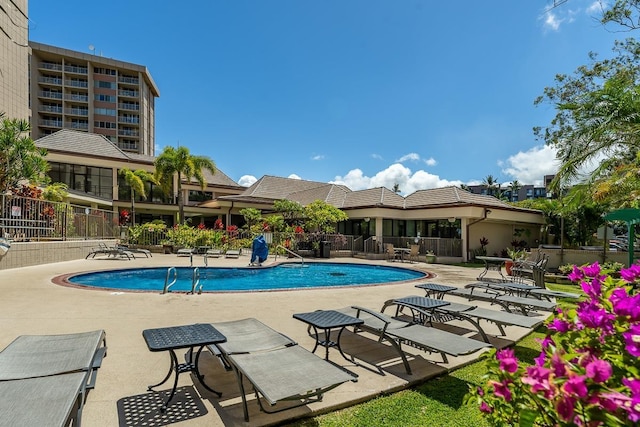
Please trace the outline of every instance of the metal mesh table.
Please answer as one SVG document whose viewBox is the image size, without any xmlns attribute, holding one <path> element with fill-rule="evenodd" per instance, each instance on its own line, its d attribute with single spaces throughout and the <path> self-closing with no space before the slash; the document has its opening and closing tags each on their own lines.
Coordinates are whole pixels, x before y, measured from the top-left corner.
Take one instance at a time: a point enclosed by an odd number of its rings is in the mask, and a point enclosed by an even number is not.
<svg viewBox="0 0 640 427">
<path fill-rule="evenodd" d="M 345 328 L 349 326 L 355 326 L 363 324 L 364 320 L 333 310 L 319 310 L 312 312 L 294 314 L 293 318 L 297 319 L 307 324 L 314 329 L 316 342 L 312 352 L 320 345 L 325 347 L 325 359 L 328 360 L 329 348 L 335 346 L 346 360 L 351 361 L 343 352 L 340 345 L 340 338 Z M 330 337 L 331 329 L 339 329 L 336 341 L 332 341 Z M 322 328 L 324 339 L 320 339 L 320 335 L 317 330 Z"/>
<path fill-rule="evenodd" d="M 415 285 L 415 287 L 425 290 L 426 297 L 430 298 L 433 297 L 436 299 L 442 300 L 445 294 L 458 288 L 454 286 L 443 285 L 434 283 L 425 283 L 421 284 Z"/>
<path fill-rule="evenodd" d="M 148 391 L 165 383 L 170 378 L 171 373 L 175 371 L 175 378 L 173 387 L 168 398 L 161 408 L 164 412 L 175 394 L 177 387 L 179 374 L 186 372 L 195 372 L 197 378 L 206 389 L 216 394 L 220 397 L 221 393 L 209 387 L 203 380 L 204 375 L 200 374 L 198 366 L 199 358 L 202 351 L 205 346 L 219 343 L 226 341 L 226 337 L 222 334 L 210 324 L 195 324 L 189 325 L 149 329 L 143 331 L 142 333 L 149 350 L 153 352 L 165 351 L 169 351 L 171 358 L 171 366 L 168 373 L 162 381 L 154 385 L 148 386 Z M 187 359 L 185 363 L 179 363 L 175 350 L 183 348 L 189 348 Z M 193 348 L 199 347 L 194 360 L 193 356 Z"/>
</svg>

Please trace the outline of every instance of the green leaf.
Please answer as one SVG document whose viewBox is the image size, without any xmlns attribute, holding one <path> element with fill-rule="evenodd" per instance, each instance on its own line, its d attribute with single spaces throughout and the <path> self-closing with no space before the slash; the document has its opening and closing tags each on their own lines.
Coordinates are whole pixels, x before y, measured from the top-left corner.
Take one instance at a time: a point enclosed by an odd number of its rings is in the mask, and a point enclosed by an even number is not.
<svg viewBox="0 0 640 427">
<path fill-rule="evenodd" d="M 533 427 L 535 421 L 537 417 L 537 412 L 530 409 L 522 409 L 520 412 L 520 419 L 519 426 L 522 427 Z"/>
</svg>

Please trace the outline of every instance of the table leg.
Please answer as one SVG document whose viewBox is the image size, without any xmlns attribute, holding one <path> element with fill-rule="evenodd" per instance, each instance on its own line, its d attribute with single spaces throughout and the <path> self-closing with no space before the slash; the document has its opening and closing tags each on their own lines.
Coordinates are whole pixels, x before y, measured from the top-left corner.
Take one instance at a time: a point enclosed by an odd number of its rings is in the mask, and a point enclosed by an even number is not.
<svg viewBox="0 0 640 427">
<path fill-rule="evenodd" d="M 201 384 L 209 391 L 215 394 L 219 397 L 221 397 L 222 393 L 215 390 L 209 387 L 204 381 L 204 375 L 200 373 L 199 368 L 199 360 L 201 353 L 205 346 L 201 346 L 199 350 L 197 351 L 194 366 L 194 368 L 196 376 Z M 190 358 L 192 354 L 192 348 L 190 351 Z"/>
<path fill-rule="evenodd" d="M 175 394 L 177 388 L 178 378 L 180 371 L 177 357 L 174 350 L 169 350 L 171 358 L 171 366 L 167 375 L 161 382 L 154 385 L 148 386 L 148 390 L 152 390 L 152 389 L 165 383 L 169 378 L 172 372 L 175 371 L 175 375 L 174 384 L 169 396 L 163 404 L 161 408 L 161 412 L 165 412 L 167 408 L 169 403 L 172 399 Z"/>
</svg>

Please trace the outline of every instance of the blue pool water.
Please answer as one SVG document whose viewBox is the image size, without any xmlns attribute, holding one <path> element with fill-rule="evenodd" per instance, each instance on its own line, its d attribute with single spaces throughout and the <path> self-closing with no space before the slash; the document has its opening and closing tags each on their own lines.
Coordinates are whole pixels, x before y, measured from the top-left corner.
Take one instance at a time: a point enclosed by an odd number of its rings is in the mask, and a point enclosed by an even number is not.
<svg viewBox="0 0 640 427">
<path fill-rule="evenodd" d="M 298 264 L 282 264 L 274 267 L 260 268 L 235 268 L 199 267 L 200 281 L 203 292 L 229 291 L 256 291 L 346 286 L 361 286 L 416 279 L 425 276 L 423 272 L 394 267 L 341 263 L 305 263 L 303 267 Z M 167 267 L 157 268 L 123 269 L 79 274 L 69 277 L 68 280 L 71 284 L 107 289 L 162 292 L 167 274 Z M 178 281 L 171 287 L 171 291 L 189 292 L 192 287 L 193 267 L 176 267 Z"/>
</svg>

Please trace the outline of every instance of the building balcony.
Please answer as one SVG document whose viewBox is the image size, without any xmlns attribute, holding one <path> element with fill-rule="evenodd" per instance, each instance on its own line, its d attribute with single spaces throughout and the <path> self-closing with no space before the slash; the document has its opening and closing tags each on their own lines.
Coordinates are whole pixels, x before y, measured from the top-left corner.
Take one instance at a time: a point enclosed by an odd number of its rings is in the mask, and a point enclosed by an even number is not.
<svg viewBox="0 0 640 427">
<path fill-rule="evenodd" d="M 65 65 L 64 70 L 65 72 L 70 73 L 80 74 L 87 75 L 88 73 L 88 69 L 87 67 L 73 66 L 69 65 Z"/>
<path fill-rule="evenodd" d="M 88 130 L 88 122 L 71 122 L 68 127 L 74 129 Z"/>
<path fill-rule="evenodd" d="M 121 123 L 134 124 L 138 125 L 140 121 L 139 117 L 125 117 L 119 116 L 118 118 L 118 122 Z"/>
<path fill-rule="evenodd" d="M 138 98 L 139 96 L 139 91 L 125 90 L 121 90 L 123 89 L 119 90 L 118 91 L 118 96 L 121 97 Z"/>
<path fill-rule="evenodd" d="M 65 94 L 64 98 L 65 100 L 81 102 L 88 102 L 88 95 L 72 94 Z"/>
<path fill-rule="evenodd" d="M 139 78 L 131 77 L 120 76 L 118 79 L 118 83 L 126 84 L 131 85 L 139 85 Z"/>
<path fill-rule="evenodd" d="M 122 103 L 118 103 L 118 109 L 125 110 L 134 111 L 138 111 L 140 110 L 140 106 L 136 104 Z"/>
<path fill-rule="evenodd" d="M 39 69 L 49 70 L 56 71 L 62 71 L 62 64 L 58 63 L 53 63 L 43 62 L 39 64 Z"/>
<path fill-rule="evenodd" d="M 137 152 L 138 150 L 138 145 L 137 143 L 125 142 L 119 142 L 118 145 L 119 148 L 126 151 L 133 151 Z"/>
<path fill-rule="evenodd" d="M 88 88 L 88 82 L 83 80 L 65 80 L 65 86 L 83 88 Z"/>
<path fill-rule="evenodd" d="M 62 128 L 62 120 L 44 119 L 40 120 L 39 121 L 39 126 L 44 127 Z"/>
<path fill-rule="evenodd" d="M 88 114 L 88 109 L 78 108 L 65 108 L 64 110 L 65 114 L 69 115 L 82 116 L 88 117 L 89 113 Z"/>
<path fill-rule="evenodd" d="M 139 131 L 135 129 L 119 129 L 118 131 L 118 135 L 122 136 L 137 137 L 139 136 Z"/>
<path fill-rule="evenodd" d="M 60 100 L 63 98 L 63 94 L 61 92 L 45 91 L 41 91 L 38 93 L 38 97 L 48 99 L 55 99 Z"/>
<path fill-rule="evenodd" d="M 46 77 L 42 76 L 38 78 L 38 83 L 48 85 L 61 86 L 62 84 L 62 79 L 60 78 L 50 77 Z"/>
<path fill-rule="evenodd" d="M 43 105 L 38 107 L 38 111 L 40 112 L 53 113 L 58 114 L 62 114 L 63 110 L 61 106 L 53 106 Z"/>
</svg>

